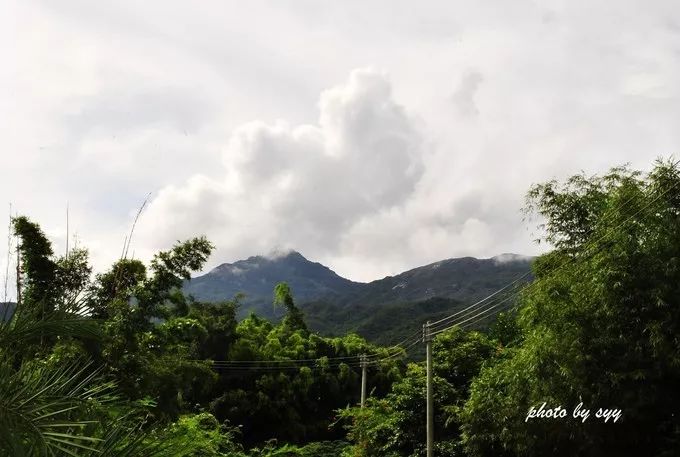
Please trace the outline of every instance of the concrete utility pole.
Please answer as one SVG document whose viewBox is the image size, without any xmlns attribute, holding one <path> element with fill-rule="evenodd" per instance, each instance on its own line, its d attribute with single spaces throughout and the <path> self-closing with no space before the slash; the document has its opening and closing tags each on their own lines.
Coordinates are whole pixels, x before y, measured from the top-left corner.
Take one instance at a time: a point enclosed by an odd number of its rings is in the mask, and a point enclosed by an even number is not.
<svg viewBox="0 0 680 457">
<path fill-rule="evenodd" d="M 66 246 L 65 259 L 68 260 L 69 248 L 69 207 L 68 202 L 67 200 L 66 207 Z"/>
<path fill-rule="evenodd" d="M 427 321 L 427 323 L 423 325 L 423 341 L 426 345 L 426 372 L 427 376 L 426 389 L 427 394 L 426 407 L 426 419 L 427 457 L 433 457 L 433 399 L 432 376 L 432 353 L 430 327 L 430 321 Z"/>
<path fill-rule="evenodd" d="M 15 310 L 21 306 L 22 302 L 21 290 L 22 286 L 21 275 L 21 255 L 20 246 L 17 242 L 17 254 L 16 277 L 16 284 L 17 302 Z"/>
<path fill-rule="evenodd" d="M 367 379 L 367 357 L 363 353 L 360 357 L 360 361 L 362 370 L 361 393 L 361 400 L 360 405 L 362 409 L 365 404 L 366 395 Z"/>
</svg>

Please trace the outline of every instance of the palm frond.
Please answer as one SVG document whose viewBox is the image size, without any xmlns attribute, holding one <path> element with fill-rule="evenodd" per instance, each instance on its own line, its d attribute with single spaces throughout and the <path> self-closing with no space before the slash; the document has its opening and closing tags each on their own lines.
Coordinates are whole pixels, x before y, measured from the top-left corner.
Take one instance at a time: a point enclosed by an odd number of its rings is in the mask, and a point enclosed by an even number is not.
<svg viewBox="0 0 680 457">
<path fill-rule="evenodd" d="M 80 455 L 85 451 L 93 451 L 102 439 L 83 435 L 82 429 L 94 422 L 90 420 L 82 420 L 83 412 L 89 407 L 116 400 L 113 383 L 103 383 L 98 381 L 99 371 L 92 369 L 91 364 L 76 362 L 56 367 L 39 362 L 25 362 L 16 370 L 8 360 L 3 360 L 0 367 L 0 450 L 11 451 L 10 455 Z M 23 451 L 17 451 L 23 446 Z"/>
</svg>

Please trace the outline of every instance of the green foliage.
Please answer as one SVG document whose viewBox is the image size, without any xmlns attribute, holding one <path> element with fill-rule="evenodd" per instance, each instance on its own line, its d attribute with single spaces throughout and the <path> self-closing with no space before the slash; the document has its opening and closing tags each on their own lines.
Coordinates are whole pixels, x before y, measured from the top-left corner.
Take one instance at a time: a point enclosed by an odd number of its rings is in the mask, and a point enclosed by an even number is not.
<svg viewBox="0 0 680 457">
<path fill-rule="evenodd" d="M 56 274 L 53 285 L 56 289 L 57 294 L 61 297 L 61 301 L 65 303 L 75 303 L 86 299 L 87 290 L 89 286 L 92 269 L 89 263 L 89 255 L 86 249 L 77 248 L 69 251 L 68 255 L 57 259 L 56 264 Z"/>
<path fill-rule="evenodd" d="M 176 448 L 188 449 L 186 457 L 235 457 L 244 456 L 243 449 L 237 442 L 239 431 L 225 424 L 220 425 L 212 414 L 204 412 L 202 413 L 182 416 L 165 431 L 160 435 L 162 439 L 170 441 Z"/>
<path fill-rule="evenodd" d="M 238 306 L 238 301 L 232 302 L 224 302 L 213 304 L 206 304 L 198 302 L 192 303 L 188 313 L 188 317 L 197 320 L 206 330 L 207 334 L 204 340 L 201 341 L 198 347 L 198 355 L 200 359 L 217 360 L 223 360 L 227 352 L 236 340 L 236 309 Z"/>
<path fill-rule="evenodd" d="M 21 280 L 20 289 L 22 304 L 27 311 L 29 307 L 39 320 L 53 307 L 55 298 L 55 290 L 54 285 L 57 274 L 57 266 L 52 257 L 53 252 L 51 244 L 39 226 L 24 216 L 13 218 L 12 223 L 14 230 L 14 235 L 19 238 L 18 250 L 21 268 L 20 274 Z"/>
<path fill-rule="evenodd" d="M 125 455 L 178 455 L 167 451 L 160 443 L 142 444 L 143 434 L 140 430 L 141 418 L 121 413 L 127 408 L 117 394 L 114 383 L 103 379 L 102 370 L 93 368 L 93 364 L 83 360 L 84 349 L 82 343 L 100 335 L 93 322 L 79 315 L 55 311 L 38 320 L 32 312 L 26 313 L 21 305 L 8 321 L 0 322 L 0 430 L 0 455 L 25 456 L 52 455 L 56 456 Z"/>
<path fill-rule="evenodd" d="M 491 339 L 495 340 L 502 346 L 514 346 L 521 343 L 521 330 L 518 324 L 514 313 L 502 312 L 496 316 L 496 320 L 490 325 L 488 334 Z"/>
<path fill-rule="evenodd" d="M 0 454 L 16 456 L 123 456 L 127 455 L 172 456 L 183 454 L 166 447 L 162 441 L 145 442 L 146 433 L 140 429 L 145 419 L 119 395 L 114 382 L 104 376 L 105 370 L 94 368 L 94 364 L 86 360 L 87 353 L 103 334 L 97 322 L 87 317 L 89 300 L 84 296 L 90 287 L 90 269 L 86 250 L 74 249 L 65 257 L 54 260 L 51 245 L 38 226 L 23 216 L 13 219 L 15 235 L 20 238 L 19 252 L 21 264 L 21 299 L 10 317 L 0 321 Z"/>
<path fill-rule="evenodd" d="M 146 281 L 147 276 L 147 272 L 146 268 L 140 260 L 122 259 L 113 264 L 110 270 L 104 273 L 98 274 L 94 283 L 91 287 L 90 296 L 88 305 L 91 310 L 93 317 L 99 319 L 106 319 L 112 316 L 114 305 L 122 301 L 126 301 L 133 296 L 135 289 Z"/>
<path fill-rule="evenodd" d="M 54 452 L 83 449 L 91 450 L 98 439 L 78 433 L 90 423 L 80 419 L 83 409 L 88 408 L 90 403 L 106 401 L 111 389 L 110 385 L 92 383 L 97 372 L 89 372 L 87 364 L 80 368 L 74 364 L 55 366 L 48 366 L 33 362 L 22 363 L 17 370 L 5 359 L 0 367 L 0 449 L 6 455 L 46 455 Z"/>
<path fill-rule="evenodd" d="M 348 438 L 355 443 L 353 453 L 357 456 L 424 456 L 426 379 L 425 368 L 420 364 L 410 364 L 403 379 L 395 383 L 385 399 L 371 399 L 365 408 L 350 408 L 339 412 L 348 427 Z M 458 442 L 460 433 L 460 411 L 466 399 L 469 384 L 485 362 L 496 353 L 496 343 L 479 332 L 465 332 L 456 327 L 437 336 L 433 343 L 434 378 L 435 432 L 438 444 L 437 455 L 462 455 Z"/>
<path fill-rule="evenodd" d="M 371 304 L 365 304 L 354 306 L 335 306 L 329 303 L 320 302 L 304 305 L 303 310 L 309 321 L 309 327 L 323 334 L 342 335 L 349 333 L 357 333 L 375 344 L 389 346 L 405 340 L 411 340 L 413 333 L 417 330 L 417 326 L 429 320 L 435 321 L 460 311 L 471 304 L 457 300 L 438 297 L 434 297 L 423 301 L 413 302 L 402 302 L 385 305 L 375 306 Z M 409 351 L 409 360 L 424 360 L 424 346 L 419 345 Z M 482 330 L 487 329 L 492 322 L 494 316 L 490 312 L 489 319 L 480 321 L 472 328 Z M 499 282 L 498 288 L 505 285 Z M 493 281 L 500 281 L 497 277 Z M 520 269 L 519 274 L 524 273 Z M 480 274 L 490 274 L 484 272 Z"/>
<path fill-rule="evenodd" d="M 146 267 L 139 261 L 123 259 L 114 264 L 112 269 L 96 277 L 88 303 L 94 317 L 105 319 L 103 325 L 105 337 L 99 346 L 90 347 L 92 357 L 105 363 L 107 373 L 115 379 L 126 396 L 131 399 L 158 398 L 155 414 L 168 419 L 176 418 L 189 402 L 193 402 L 213 386 L 215 376 L 207 363 L 198 361 L 201 344 L 209 337 L 208 331 L 198 318 L 184 317 L 188 303 L 178 290 L 191 272 L 201 268 L 213 246 L 204 238 L 197 238 L 175 245 L 171 250 L 158 253 L 151 262 L 150 276 Z M 156 319 L 167 319 L 163 324 L 153 325 Z"/>
<path fill-rule="evenodd" d="M 562 188 L 555 183 L 534 187 L 529 195 L 530 207 L 546 218 L 546 240 L 557 245 L 556 250 L 540 258 L 535 264 L 536 282 L 524 295 L 519 319 L 522 343 L 485 368 L 474 382 L 463 413 L 465 449 L 473 456 L 500 455 L 671 455 L 680 445 L 680 429 L 676 418 L 680 410 L 680 398 L 676 386 L 680 384 L 680 342 L 677 337 L 680 321 L 680 176 L 676 164 L 660 163 L 646 176 L 623 168 L 614 169 L 604 177 L 573 177 Z M 585 423 L 576 421 L 524 420 L 529 408 L 545 402 L 553 407 L 561 405 L 571 411 L 581 400 L 588 408 L 623 408 L 623 419 L 614 425 L 592 418 Z"/>
<path fill-rule="evenodd" d="M 299 448 L 299 457 L 339 457 L 348 447 L 348 443 L 344 441 L 325 441 L 323 442 L 313 442 Z"/>
<path fill-rule="evenodd" d="M 287 283 L 279 283 L 274 290 L 274 303 L 285 308 L 286 316 L 277 324 L 253 314 L 237 323 L 239 298 L 212 305 L 182 296 L 181 287 L 203 265 L 213 246 L 203 238 L 191 239 L 155 256 L 148 268 L 140 261 L 122 259 L 92 280 L 86 250 L 74 250 L 62 258 L 54 258 L 50 243 L 37 225 L 22 217 L 13 220 L 22 266 L 22 299 L 9 319 L 0 322 L 0 454 L 22 456 L 296 456 L 415 457 L 424 455 L 426 375 L 422 363 L 401 364 L 390 349 L 374 346 L 353 332 L 334 339 L 311 333 Z M 648 175 L 618 167 L 602 177 L 575 176 L 562 185 L 555 181 L 531 187 L 526 212 L 543 218 L 544 240 L 557 247 L 533 263 L 535 282 L 519 295 L 519 311 L 499 315 L 486 334 L 455 327 L 436 336 L 433 343 L 436 456 L 518 456 L 675 455 L 680 444 L 680 338 L 680 172 L 675 164 L 659 163 Z M 415 309 L 396 303 L 375 314 L 373 309 L 335 308 L 327 312 L 352 315 L 357 328 L 379 331 L 387 338 L 412 334 L 414 316 L 451 312 L 451 301 L 432 298 Z M 580 401 L 588 408 L 623 408 L 623 419 L 617 422 L 525 419 L 530 407 L 543 404 L 571 409 Z M 383 361 L 368 368 L 370 396 L 364 409 L 357 407 L 360 382 L 358 358 L 362 353 Z"/>
<path fill-rule="evenodd" d="M 281 305 L 285 307 L 287 313 L 283 321 L 283 326 L 291 331 L 301 330 L 299 331 L 307 332 L 307 326 L 304 320 L 303 314 L 295 304 L 290 287 L 284 282 L 276 284 L 274 291 L 274 305 Z"/>
<path fill-rule="evenodd" d="M 253 315 L 240 322 L 236 328 L 236 338 L 228 354 L 228 360 L 237 363 L 219 369 L 218 389 L 224 392 L 211 402 L 210 409 L 219 419 L 242 425 L 245 445 L 254 445 L 275 438 L 293 443 L 342 438 L 341 430 L 329 429 L 336 408 L 358 402 L 359 372 L 358 364 L 331 362 L 330 358 L 356 356 L 363 353 L 385 354 L 384 350 L 374 347 L 355 334 L 340 338 L 322 338 L 303 329 L 293 330 L 287 321 L 275 325 Z M 393 361 L 371 372 L 369 382 L 379 392 L 385 392 L 393 380 L 400 376 Z M 281 364 L 260 364 L 265 370 L 248 369 L 254 364 L 240 361 L 255 361 L 260 360 L 280 360 Z M 302 364 L 284 362 L 299 359 L 310 361 Z M 278 370 L 277 365 L 285 368 Z"/>
</svg>

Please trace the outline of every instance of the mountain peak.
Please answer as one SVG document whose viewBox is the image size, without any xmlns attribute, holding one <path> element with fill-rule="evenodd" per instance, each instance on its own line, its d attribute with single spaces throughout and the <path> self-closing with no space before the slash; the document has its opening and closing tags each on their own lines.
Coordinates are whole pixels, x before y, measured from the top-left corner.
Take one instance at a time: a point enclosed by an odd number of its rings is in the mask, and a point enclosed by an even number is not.
<svg viewBox="0 0 680 457">
<path fill-rule="evenodd" d="M 491 258 L 495 263 L 501 263 L 499 264 L 510 262 L 529 262 L 534 258 L 531 256 L 529 256 L 511 253 L 502 253 L 502 254 L 495 256 Z"/>
<path fill-rule="evenodd" d="M 211 270 L 208 274 L 240 274 L 247 270 L 256 269 L 260 268 L 265 264 L 286 263 L 291 261 L 306 262 L 312 263 L 298 252 L 292 249 L 288 250 L 277 249 L 271 251 L 265 255 L 259 255 L 251 256 L 246 259 L 238 260 L 233 263 L 224 263 L 217 266 Z"/>
<path fill-rule="evenodd" d="M 297 251 L 290 249 L 278 248 L 273 248 L 267 255 L 261 256 L 269 260 L 273 260 L 286 259 L 290 258 L 308 260 L 304 256 Z"/>
<path fill-rule="evenodd" d="M 266 317 L 276 317 L 272 303 L 273 289 L 278 282 L 285 281 L 291 288 L 296 302 L 305 312 L 310 321 L 310 328 L 325 329 L 330 331 L 355 329 L 359 321 L 367 316 L 387 316 L 397 305 L 412 318 L 422 316 L 432 317 L 435 311 L 444 313 L 443 309 L 434 310 L 437 306 L 450 307 L 456 304 L 472 303 L 519 279 L 530 281 L 532 277 L 527 277 L 532 257 L 507 253 L 484 259 L 466 257 L 446 259 L 367 283 L 357 283 L 341 277 L 324 265 L 307 259 L 297 251 L 276 249 L 267 254 L 223 264 L 204 275 L 194 278 L 184 286 L 184 291 L 199 300 L 207 302 L 228 300 L 241 293 L 246 295 L 240 302 L 238 314 L 241 318 L 253 312 Z M 386 328 L 378 322 L 381 318 L 371 323 L 378 328 Z"/>
<path fill-rule="evenodd" d="M 322 297 L 345 295 L 358 284 L 339 276 L 329 268 L 319 263 L 310 261 L 297 251 L 289 249 L 276 249 L 265 255 L 252 256 L 246 259 L 220 265 L 204 275 L 194 278 L 183 287 L 185 291 L 201 300 L 214 301 L 229 299 L 239 293 L 247 294 L 243 302 L 247 305 L 255 303 L 271 307 L 271 299 L 274 287 L 279 282 L 284 281 L 289 284 L 297 301 L 302 302 L 318 299 Z"/>
</svg>

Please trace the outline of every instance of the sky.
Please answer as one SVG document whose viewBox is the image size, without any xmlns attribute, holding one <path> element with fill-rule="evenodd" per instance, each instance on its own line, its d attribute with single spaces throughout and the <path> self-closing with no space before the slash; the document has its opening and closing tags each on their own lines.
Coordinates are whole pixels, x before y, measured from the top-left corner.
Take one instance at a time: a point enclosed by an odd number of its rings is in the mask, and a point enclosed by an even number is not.
<svg viewBox="0 0 680 457">
<path fill-rule="evenodd" d="M 0 203 L 40 223 L 61 255 L 65 249 L 67 204 L 70 244 L 87 247 L 98 272 L 120 257 L 124 239 L 143 200 L 151 194 L 132 238 L 130 252 L 144 260 L 179 240 L 205 234 L 217 247 L 205 269 L 253 255 L 293 249 L 353 280 L 368 281 L 445 258 L 465 256 L 490 257 L 501 253 L 538 254 L 547 247 L 534 243 L 536 223 L 523 220 L 521 211 L 528 186 L 584 171 L 591 175 L 624 163 L 648 171 L 657 157 L 677 156 L 680 147 L 680 4 L 676 1 L 396 1 L 176 1 L 0 0 L 0 142 L 1 146 Z M 3 263 L 8 249 L 0 247 Z"/>
</svg>

